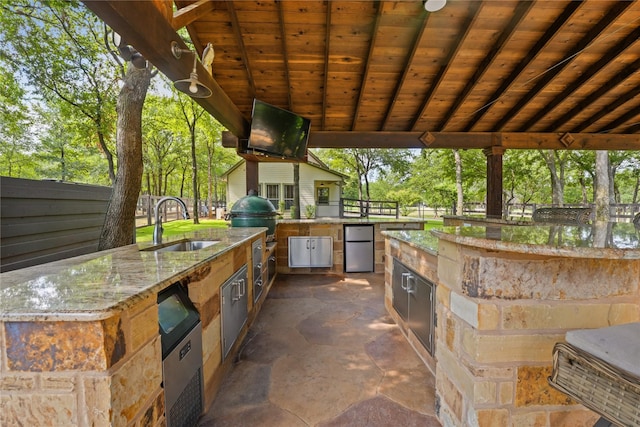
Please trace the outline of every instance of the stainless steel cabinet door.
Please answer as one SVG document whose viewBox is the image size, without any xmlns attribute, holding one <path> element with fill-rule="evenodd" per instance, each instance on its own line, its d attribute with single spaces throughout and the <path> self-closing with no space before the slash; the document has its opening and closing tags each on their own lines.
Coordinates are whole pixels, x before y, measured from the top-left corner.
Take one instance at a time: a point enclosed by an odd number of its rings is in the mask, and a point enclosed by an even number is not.
<svg viewBox="0 0 640 427">
<path fill-rule="evenodd" d="M 333 241 L 332 237 L 326 236 L 313 237 L 305 236 L 294 236 L 288 238 L 289 267 L 293 268 L 300 267 L 332 267 L 333 263 Z"/>
<path fill-rule="evenodd" d="M 296 267 L 309 267 L 310 265 L 311 242 L 309 237 L 289 237 L 288 241 L 289 263 L 289 267 L 295 268 Z"/>
<path fill-rule="evenodd" d="M 430 354 L 432 354 L 433 347 L 434 317 L 434 311 L 433 296 L 434 285 L 428 281 L 419 276 L 413 276 L 408 288 L 409 300 L 409 327 L 419 339 Z"/>
<path fill-rule="evenodd" d="M 333 245 L 331 237 L 312 237 L 310 240 L 310 267 L 332 267 L 333 251 Z"/>
<path fill-rule="evenodd" d="M 394 308 L 403 320 L 407 321 L 408 317 L 408 299 L 406 287 L 409 272 L 398 260 L 394 258 L 393 261 L 392 284 L 392 303 Z"/>
<path fill-rule="evenodd" d="M 248 282 L 247 266 L 245 265 L 221 286 L 222 299 L 221 303 L 222 325 L 222 339 L 223 357 L 224 359 L 235 342 L 247 319 L 248 314 L 247 301 L 247 290 Z"/>
</svg>

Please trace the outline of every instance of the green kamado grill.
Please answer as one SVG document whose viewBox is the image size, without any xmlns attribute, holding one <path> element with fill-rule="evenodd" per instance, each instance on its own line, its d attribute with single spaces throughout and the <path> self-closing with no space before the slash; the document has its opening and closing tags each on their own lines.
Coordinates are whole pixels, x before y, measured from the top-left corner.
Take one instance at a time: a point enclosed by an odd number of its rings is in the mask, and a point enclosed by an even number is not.
<svg viewBox="0 0 640 427">
<path fill-rule="evenodd" d="M 251 190 L 248 195 L 235 202 L 230 211 L 229 216 L 232 227 L 267 227 L 267 241 L 273 241 L 275 237 L 275 231 L 277 211 L 269 200 L 255 195 L 255 191 Z"/>
</svg>

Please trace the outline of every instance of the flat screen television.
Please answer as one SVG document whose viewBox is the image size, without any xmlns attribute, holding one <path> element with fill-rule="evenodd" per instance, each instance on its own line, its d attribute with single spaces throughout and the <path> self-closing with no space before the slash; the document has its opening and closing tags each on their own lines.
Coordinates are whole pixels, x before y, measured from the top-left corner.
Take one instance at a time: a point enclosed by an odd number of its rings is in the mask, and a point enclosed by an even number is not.
<svg viewBox="0 0 640 427">
<path fill-rule="evenodd" d="M 310 120 L 287 110 L 269 104 L 254 98 L 252 114 L 251 130 L 248 142 L 248 148 L 268 156 L 279 157 L 285 159 L 302 160 L 306 158 L 310 124 Z"/>
</svg>

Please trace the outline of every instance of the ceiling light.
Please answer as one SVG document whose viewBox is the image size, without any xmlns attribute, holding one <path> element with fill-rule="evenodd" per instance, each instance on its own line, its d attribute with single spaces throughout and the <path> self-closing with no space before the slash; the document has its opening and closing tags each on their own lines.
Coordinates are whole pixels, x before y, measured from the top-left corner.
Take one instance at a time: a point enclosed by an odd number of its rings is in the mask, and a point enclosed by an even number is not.
<svg viewBox="0 0 640 427">
<path fill-rule="evenodd" d="M 426 11 L 431 12 L 435 12 L 441 10 L 446 4 L 446 0 L 425 0 L 424 3 L 424 7 Z"/>
<path fill-rule="evenodd" d="M 181 58 L 182 53 L 192 53 L 194 56 L 193 68 L 189 78 L 175 81 L 173 86 L 180 91 L 187 94 L 192 97 L 197 98 L 206 98 L 212 95 L 212 91 L 206 86 L 198 80 L 198 76 L 196 71 L 197 61 L 198 58 L 195 52 L 188 49 L 184 49 L 180 48 L 176 41 L 172 41 L 171 46 L 173 56 L 177 59 Z"/>
</svg>

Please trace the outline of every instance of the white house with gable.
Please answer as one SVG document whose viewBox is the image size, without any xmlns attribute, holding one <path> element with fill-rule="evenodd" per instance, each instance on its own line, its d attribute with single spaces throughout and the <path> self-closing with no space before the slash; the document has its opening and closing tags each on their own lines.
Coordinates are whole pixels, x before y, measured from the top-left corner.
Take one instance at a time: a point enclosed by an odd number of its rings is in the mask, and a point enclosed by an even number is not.
<svg viewBox="0 0 640 427">
<path fill-rule="evenodd" d="M 342 183 L 347 176 L 330 169 L 309 150 L 307 163 L 300 162 L 299 179 L 301 217 L 305 218 L 306 206 L 310 205 L 315 206 L 315 217 L 338 217 L 340 200 L 342 196 Z M 271 201 L 278 212 L 283 201 L 285 210 L 289 210 L 293 203 L 294 195 L 294 179 L 293 172 L 294 164 L 289 162 L 269 162 L 260 162 L 258 169 L 259 188 L 257 190 L 259 195 Z M 247 195 L 249 189 L 246 188 L 246 162 L 241 160 L 222 175 L 227 180 L 226 195 L 227 205 L 230 209 L 237 200 Z"/>
</svg>

